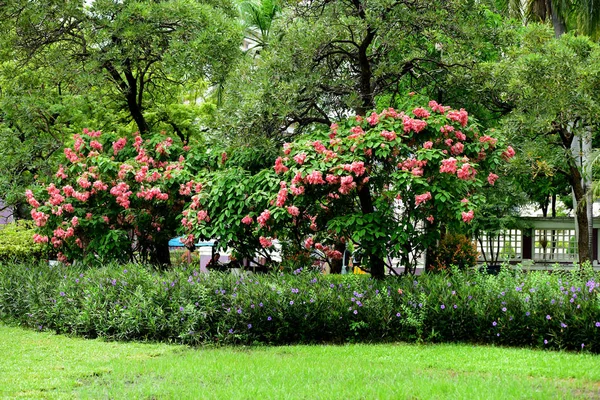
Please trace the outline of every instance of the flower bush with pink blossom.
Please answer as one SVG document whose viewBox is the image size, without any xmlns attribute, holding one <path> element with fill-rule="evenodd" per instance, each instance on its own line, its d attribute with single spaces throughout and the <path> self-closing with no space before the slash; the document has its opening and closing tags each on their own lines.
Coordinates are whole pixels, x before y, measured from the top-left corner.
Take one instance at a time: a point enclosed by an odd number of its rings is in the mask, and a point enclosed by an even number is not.
<svg viewBox="0 0 600 400">
<path fill-rule="evenodd" d="M 174 236 L 179 225 L 177 220 L 187 198 L 186 193 L 196 188 L 192 185 L 188 188 L 181 184 L 191 181 L 186 162 L 186 154 L 181 145 L 165 134 L 158 134 L 145 138 L 135 134 L 128 137 L 117 137 L 97 131 L 84 130 L 81 135 L 74 135 L 72 146 L 64 149 L 65 158 L 51 182 L 39 182 L 38 188 L 26 191 L 26 198 L 32 208 L 31 215 L 38 230 L 33 240 L 37 243 L 46 243 L 59 260 L 64 262 L 83 261 L 87 263 L 110 260 L 129 261 L 136 259 L 157 264 L 169 264 L 168 241 Z"/>
<path fill-rule="evenodd" d="M 477 192 L 481 188 L 495 183 L 496 177 L 492 172 L 515 152 L 503 143 L 503 139 L 480 133 L 476 122 L 472 121 L 465 110 L 455 110 L 432 101 L 426 105 L 414 104 L 401 111 L 390 109 L 372 113 L 365 119 L 358 117 L 336 123 L 327 131 L 318 131 L 283 146 L 283 154 L 276 159 L 271 170 L 262 172 L 263 186 L 257 192 L 257 182 L 252 183 L 253 191 L 245 192 L 243 201 L 232 197 L 222 200 L 231 202 L 228 224 L 236 230 L 242 229 L 255 242 L 255 248 L 265 247 L 267 240 L 277 239 L 296 252 L 318 250 L 331 261 L 340 258 L 348 241 L 365 252 L 368 267 L 375 276 L 383 276 L 387 257 L 399 257 L 405 267 L 413 268 L 416 257 L 439 238 L 439 224 L 470 223 L 482 198 Z M 190 207 L 187 216 L 192 222 L 187 228 L 192 236 L 206 236 L 212 232 L 227 236 L 225 226 L 204 221 L 200 222 L 194 217 L 200 209 L 210 209 L 215 193 L 198 194 L 198 207 Z M 244 175 L 237 173 L 238 185 L 243 185 Z M 240 214 L 231 208 L 243 210 Z"/>
</svg>

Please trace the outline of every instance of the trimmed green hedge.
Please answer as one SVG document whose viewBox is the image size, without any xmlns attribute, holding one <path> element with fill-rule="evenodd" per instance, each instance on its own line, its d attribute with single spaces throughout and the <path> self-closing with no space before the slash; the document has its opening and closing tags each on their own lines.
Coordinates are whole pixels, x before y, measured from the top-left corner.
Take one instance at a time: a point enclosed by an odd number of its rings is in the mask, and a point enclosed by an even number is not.
<svg viewBox="0 0 600 400">
<path fill-rule="evenodd" d="M 33 239 L 34 232 L 30 222 L 22 221 L 17 222 L 4 225 L 0 225 L 0 261 L 29 261 L 33 259 L 38 259 L 44 257 L 45 253 L 43 245 L 38 244 L 34 244 Z"/>
<path fill-rule="evenodd" d="M 278 344 L 297 343 L 403 341 L 491 343 L 503 345 L 586 350 L 600 354 L 600 277 L 591 271 L 558 274 L 501 272 L 499 276 L 455 271 L 451 274 L 432 274 L 416 277 L 391 278 L 381 281 L 358 275 L 324 276 L 310 273 L 238 276 L 214 272 L 207 274 L 183 267 L 167 272 L 153 271 L 137 265 L 113 266 L 92 270 L 83 270 L 73 267 L 15 264 L 0 265 L 0 319 L 38 329 L 47 329 L 89 337 L 102 336 L 110 339 L 164 341 L 191 344 L 224 343 L 251 344 L 259 343 Z"/>
</svg>

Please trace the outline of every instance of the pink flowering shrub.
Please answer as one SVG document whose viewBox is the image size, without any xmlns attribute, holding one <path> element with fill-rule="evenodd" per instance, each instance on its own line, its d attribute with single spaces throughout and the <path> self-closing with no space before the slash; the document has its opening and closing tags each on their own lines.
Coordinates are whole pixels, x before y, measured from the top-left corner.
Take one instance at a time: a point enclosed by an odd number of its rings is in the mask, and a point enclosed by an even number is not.
<svg viewBox="0 0 600 400">
<path fill-rule="evenodd" d="M 39 182 L 38 189 L 26 191 L 27 200 L 32 207 L 31 214 L 37 229 L 34 242 L 47 244 L 59 260 L 66 262 L 81 260 L 88 263 L 113 259 L 128 262 L 136 257 L 141 261 L 149 261 L 156 264 L 169 264 L 168 240 L 174 236 L 179 225 L 177 219 L 186 199 L 182 183 L 190 181 L 182 146 L 162 133 L 145 139 L 136 134 L 129 137 L 119 137 L 85 129 L 81 135 L 74 135 L 73 146 L 64 149 L 65 161 L 59 168 L 51 182 Z"/>
<path fill-rule="evenodd" d="M 372 113 L 366 118 L 353 118 L 333 124 L 328 132 L 319 132 L 284 146 L 284 155 L 278 158 L 272 171 L 279 179 L 279 189 L 271 193 L 270 219 L 261 218 L 253 225 L 256 233 L 265 236 L 291 237 L 289 232 L 296 232 L 292 242 L 299 248 L 317 249 L 331 260 L 341 256 L 340 245 L 347 241 L 363 248 L 373 273 L 380 274 L 376 264 L 388 256 L 400 258 L 405 266 L 412 267 L 412 260 L 439 237 L 438 223 L 443 222 L 447 225 L 469 224 L 474 217 L 478 203 L 482 200 L 477 189 L 494 184 L 498 177 L 493 170 L 515 154 L 512 148 L 505 146 L 501 138 L 481 134 L 464 109 L 454 110 L 433 101 L 404 111 L 390 109 Z M 253 216 L 265 215 L 267 209 L 256 210 Z M 432 229 L 422 229 L 426 222 Z"/>
<path fill-rule="evenodd" d="M 215 171 L 198 178 L 206 188 L 194 195 L 195 202 L 183 213 L 188 222 L 184 227 L 192 238 L 220 238 L 243 257 L 252 258 L 258 253 L 267 260 L 276 238 L 281 245 L 285 256 L 297 258 L 313 252 L 332 262 L 340 258 L 347 242 L 364 250 L 366 264 L 374 275 L 383 275 L 383 261 L 387 256 L 400 258 L 404 266 L 414 267 L 413 260 L 439 237 L 438 224 L 453 225 L 470 224 L 482 199 L 477 190 L 495 183 L 498 176 L 492 172 L 515 153 L 503 143 L 502 138 L 481 134 L 465 110 L 455 110 L 432 101 L 426 105 L 420 104 L 403 111 L 389 109 L 335 123 L 327 131 L 318 131 L 283 146 L 283 152 L 274 161 L 272 168 L 254 174 L 235 168 Z M 202 221 L 196 217 L 201 210 L 207 212 L 211 219 Z"/>
</svg>

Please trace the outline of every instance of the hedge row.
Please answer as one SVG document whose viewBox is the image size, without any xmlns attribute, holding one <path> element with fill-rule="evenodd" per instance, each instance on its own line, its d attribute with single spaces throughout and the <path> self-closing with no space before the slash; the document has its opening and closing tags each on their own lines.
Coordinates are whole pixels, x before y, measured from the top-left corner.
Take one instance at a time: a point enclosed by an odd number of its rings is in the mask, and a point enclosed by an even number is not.
<svg viewBox="0 0 600 400">
<path fill-rule="evenodd" d="M 582 350 L 600 353 L 600 277 L 591 270 L 557 274 L 515 272 L 503 270 L 498 277 L 479 273 L 430 274 L 416 277 L 390 278 L 379 282 L 364 276 L 345 275 L 327 276 L 310 273 L 236 276 L 223 273 L 204 274 L 185 266 L 165 273 L 135 265 L 112 265 L 101 269 L 85 270 L 74 267 L 16 264 L 0 264 L 0 319 L 38 329 L 46 329 L 88 337 L 100 336 L 118 340 L 144 340 L 199 344 L 219 343 L 256 344 L 322 343 L 396 341 L 493 343 L 503 345 Z"/>
</svg>

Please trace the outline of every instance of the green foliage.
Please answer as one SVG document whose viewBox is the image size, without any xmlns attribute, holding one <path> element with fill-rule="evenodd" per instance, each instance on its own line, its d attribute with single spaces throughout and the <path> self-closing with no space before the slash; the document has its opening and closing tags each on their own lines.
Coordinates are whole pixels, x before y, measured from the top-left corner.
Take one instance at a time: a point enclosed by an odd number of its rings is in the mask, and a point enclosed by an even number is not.
<svg viewBox="0 0 600 400">
<path fill-rule="evenodd" d="M 476 244 L 465 235 L 453 233 L 447 233 L 440 241 L 433 254 L 433 264 L 432 269 L 436 271 L 450 271 L 452 266 L 456 267 L 460 270 L 468 270 L 476 266 L 478 253 Z"/>
<path fill-rule="evenodd" d="M 31 223 L 21 221 L 17 223 L 12 223 L 4 225 L 0 225 L 0 261 L 6 262 L 11 261 L 19 261 L 23 262 L 43 258 L 46 253 L 42 245 L 33 243 L 33 236 L 35 232 Z"/>
<path fill-rule="evenodd" d="M 188 266 L 164 272 L 155 272 L 136 265 L 109 265 L 100 269 L 85 270 L 71 267 L 25 264 L 1 264 L 0 269 L 0 318 L 34 328 L 93 337 L 128 340 L 155 340 L 190 344 L 229 343 L 245 344 L 262 343 L 280 344 L 391 341 L 459 342 L 580 350 L 583 343 L 586 350 L 600 354 L 600 276 L 585 268 L 572 273 L 532 273 L 504 270 L 497 276 L 457 271 L 453 274 L 429 274 L 416 277 L 390 278 L 380 281 L 357 275 L 324 275 L 309 273 L 235 276 L 216 272 L 204 274 Z"/>
</svg>

